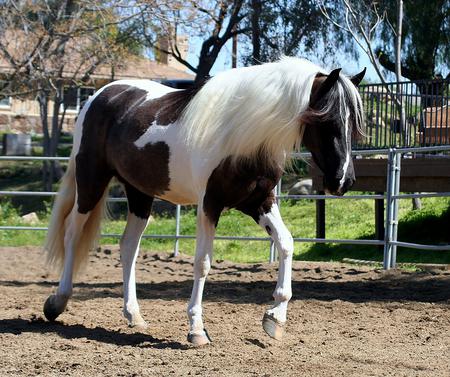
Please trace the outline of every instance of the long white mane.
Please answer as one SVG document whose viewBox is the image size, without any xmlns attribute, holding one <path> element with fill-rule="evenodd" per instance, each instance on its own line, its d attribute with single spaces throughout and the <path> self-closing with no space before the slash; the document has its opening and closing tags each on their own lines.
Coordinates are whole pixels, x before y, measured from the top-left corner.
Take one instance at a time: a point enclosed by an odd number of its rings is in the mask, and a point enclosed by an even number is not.
<svg viewBox="0 0 450 377">
<path fill-rule="evenodd" d="M 182 122 L 188 148 L 193 151 L 198 150 L 207 151 L 220 158 L 231 156 L 235 158 L 250 157 L 256 153 L 261 153 L 282 165 L 293 148 L 300 145 L 302 132 L 299 117 L 307 108 L 314 78 L 318 72 L 326 73 L 323 69 L 304 59 L 284 57 L 278 62 L 230 70 L 220 73 L 208 81 L 187 106 L 181 120 Z"/>
</svg>

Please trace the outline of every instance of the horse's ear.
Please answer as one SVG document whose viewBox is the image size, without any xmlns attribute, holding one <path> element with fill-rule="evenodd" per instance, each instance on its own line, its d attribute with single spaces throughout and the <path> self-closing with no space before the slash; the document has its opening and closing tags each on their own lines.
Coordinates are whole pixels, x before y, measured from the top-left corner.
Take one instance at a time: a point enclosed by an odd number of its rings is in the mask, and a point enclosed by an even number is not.
<svg viewBox="0 0 450 377">
<path fill-rule="evenodd" d="M 338 68 L 334 70 L 333 70 L 320 85 L 316 92 L 312 94 L 310 105 L 314 104 L 315 103 L 322 98 L 328 93 L 338 80 L 341 69 L 342 68 Z M 322 74 L 317 74 L 316 78 L 325 76 Z"/>
<path fill-rule="evenodd" d="M 350 78 L 350 81 L 356 86 L 358 86 L 362 80 L 366 72 L 366 66 L 361 72 L 357 74 Z"/>
</svg>

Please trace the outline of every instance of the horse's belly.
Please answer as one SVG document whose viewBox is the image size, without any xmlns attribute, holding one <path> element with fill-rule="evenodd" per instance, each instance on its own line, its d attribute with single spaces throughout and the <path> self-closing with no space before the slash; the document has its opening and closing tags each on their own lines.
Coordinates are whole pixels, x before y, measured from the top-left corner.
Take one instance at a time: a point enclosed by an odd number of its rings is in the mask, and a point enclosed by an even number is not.
<svg viewBox="0 0 450 377">
<path fill-rule="evenodd" d="M 162 194 L 157 196 L 159 198 L 170 202 L 175 204 L 186 205 L 192 205 L 197 204 L 197 199 L 193 197 L 190 197 L 183 193 L 172 191 L 167 191 Z"/>
</svg>

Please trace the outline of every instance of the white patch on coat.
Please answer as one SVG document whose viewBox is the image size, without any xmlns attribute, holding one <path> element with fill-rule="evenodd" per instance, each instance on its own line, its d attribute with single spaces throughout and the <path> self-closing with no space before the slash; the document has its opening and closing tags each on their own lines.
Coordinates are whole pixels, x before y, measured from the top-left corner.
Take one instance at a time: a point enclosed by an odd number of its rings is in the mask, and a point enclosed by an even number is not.
<svg viewBox="0 0 450 377">
<path fill-rule="evenodd" d="M 169 189 L 159 196 L 161 198 L 177 204 L 196 204 L 198 200 L 198 185 L 193 177 L 194 173 L 191 168 L 191 154 L 189 154 L 184 144 L 180 142 L 180 138 L 179 131 L 182 126 L 177 122 L 166 125 L 158 125 L 156 119 L 139 138 L 134 143 L 137 148 L 141 149 L 150 144 L 154 144 L 159 142 L 163 142 L 169 146 L 169 176 L 170 178 Z"/>
<path fill-rule="evenodd" d="M 78 152 L 82 137 L 84 120 L 87 112 L 95 98 L 107 88 L 117 85 L 126 85 L 143 90 L 147 92 L 146 100 L 159 98 L 164 95 L 178 90 L 150 80 L 119 80 L 110 83 L 104 86 L 94 93 L 87 101 L 79 113 L 76 123 L 74 133 L 74 142 L 72 152 L 75 156 Z"/>
<path fill-rule="evenodd" d="M 259 220 L 258 223 L 262 228 L 267 230 L 275 243 L 279 251 L 283 253 L 292 254 L 293 252 L 293 240 L 291 234 L 284 224 L 277 204 L 274 203 L 271 208 L 270 212 L 262 215 Z"/>
</svg>

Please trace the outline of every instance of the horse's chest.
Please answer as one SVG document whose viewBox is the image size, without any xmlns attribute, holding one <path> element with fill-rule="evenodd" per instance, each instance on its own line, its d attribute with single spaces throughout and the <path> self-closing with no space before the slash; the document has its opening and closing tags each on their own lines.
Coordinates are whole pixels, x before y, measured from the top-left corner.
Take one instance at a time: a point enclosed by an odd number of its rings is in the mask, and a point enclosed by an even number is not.
<svg viewBox="0 0 450 377">
<path fill-rule="evenodd" d="M 281 176 L 281 171 L 278 167 L 260 163 L 257 159 L 254 161 L 243 161 L 232 164 L 229 157 L 220 163 L 212 172 L 207 183 L 204 201 L 204 207 L 205 211 L 209 217 L 216 221 L 224 208 L 236 208 L 248 214 L 257 220 L 261 211 L 264 212 L 269 209 L 273 201 L 273 195 L 272 191 Z"/>
</svg>

